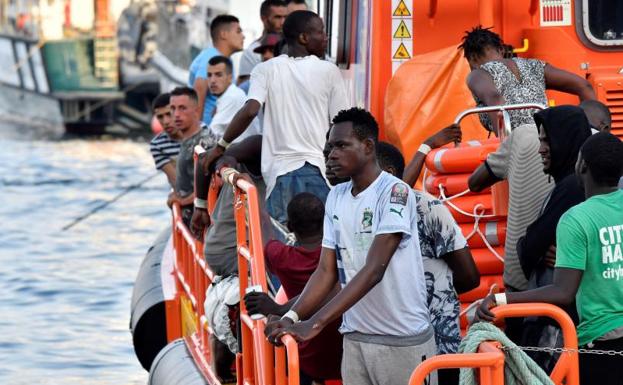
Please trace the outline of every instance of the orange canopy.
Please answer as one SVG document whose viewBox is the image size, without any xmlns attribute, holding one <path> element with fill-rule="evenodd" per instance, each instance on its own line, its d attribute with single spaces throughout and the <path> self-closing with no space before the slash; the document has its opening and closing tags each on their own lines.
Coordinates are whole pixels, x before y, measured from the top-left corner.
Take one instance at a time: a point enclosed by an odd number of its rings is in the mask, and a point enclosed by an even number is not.
<svg viewBox="0 0 623 385">
<path fill-rule="evenodd" d="M 388 141 L 402 149 L 407 164 L 420 145 L 426 138 L 452 123 L 460 112 L 475 105 L 473 98 L 466 85 L 466 78 L 470 71 L 467 62 L 462 56 L 462 52 L 452 46 L 440 50 L 416 56 L 399 67 L 388 84 L 385 102 L 385 131 Z M 486 138 L 488 133 L 480 124 L 476 116 L 472 115 L 462 121 L 463 140 L 482 139 Z"/>
</svg>

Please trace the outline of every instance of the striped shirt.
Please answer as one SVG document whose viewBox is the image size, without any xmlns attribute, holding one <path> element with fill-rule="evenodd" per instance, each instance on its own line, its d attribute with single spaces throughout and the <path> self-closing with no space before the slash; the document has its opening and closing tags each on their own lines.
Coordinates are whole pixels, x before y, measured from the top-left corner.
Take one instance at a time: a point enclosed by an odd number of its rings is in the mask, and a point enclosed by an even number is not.
<svg viewBox="0 0 623 385">
<path fill-rule="evenodd" d="M 160 170 L 169 162 L 176 159 L 180 150 L 180 143 L 170 138 L 165 132 L 161 132 L 150 141 L 150 151 L 154 160 L 156 169 Z"/>
<path fill-rule="evenodd" d="M 499 147 L 496 152 L 489 154 L 485 163 L 490 172 L 498 178 L 508 180 L 509 188 L 507 227 L 505 246 L 504 271 L 503 278 L 506 285 L 518 290 L 527 290 L 527 280 L 520 265 L 517 250 L 517 243 L 520 237 L 525 235 L 527 227 L 538 218 L 544 199 L 553 187 L 544 173 L 540 155 L 538 151 L 540 145 L 538 135 L 538 130 L 534 124 L 526 124 L 515 128 L 509 136 Z"/>
</svg>

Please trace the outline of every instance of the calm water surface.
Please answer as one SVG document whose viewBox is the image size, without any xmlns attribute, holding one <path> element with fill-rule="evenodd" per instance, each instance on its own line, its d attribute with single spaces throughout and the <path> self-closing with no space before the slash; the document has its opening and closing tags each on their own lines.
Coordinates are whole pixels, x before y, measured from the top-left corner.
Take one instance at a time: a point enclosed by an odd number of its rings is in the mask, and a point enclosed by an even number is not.
<svg viewBox="0 0 623 385">
<path fill-rule="evenodd" d="M 169 218 L 165 202 L 167 190 L 165 177 L 158 176 L 113 204 L 66 231 L 61 230 L 63 226 L 134 184 L 155 173 L 147 144 L 128 140 L 52 140 L 9 138 L 1 133 L 5 128 L 0 129 L 0 293 L 0 384 L 145 384 L 148 375 L 140 366 L 134 354 L 129 328 L 130 304 L 133 282 L 145 252 Z"/>
</svg>

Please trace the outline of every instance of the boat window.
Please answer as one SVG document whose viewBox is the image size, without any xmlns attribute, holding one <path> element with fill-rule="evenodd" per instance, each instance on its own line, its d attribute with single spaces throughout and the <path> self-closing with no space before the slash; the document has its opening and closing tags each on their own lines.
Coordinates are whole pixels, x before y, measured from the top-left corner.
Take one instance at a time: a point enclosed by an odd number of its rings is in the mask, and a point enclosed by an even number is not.
<svg viewBox="0 0 623 385">
<path fill-rule="evenodd" d="M 318 5 L 319 14 L 324 18 L 326 28 L 326 32 L 329 38 L 327 53 L 330 59 L 343 68 L 348 68 L 351 63 L 352 19 L 354 2 L 347 0 L 319 0 Z"/>
<path fill-rule="evenodd" d="M 623 1 L 603 0 L 582 0 L 582 28 L 586 38 L 592 43 L 598 46 L 607 47 L 623 46 Z"/>
</svg>

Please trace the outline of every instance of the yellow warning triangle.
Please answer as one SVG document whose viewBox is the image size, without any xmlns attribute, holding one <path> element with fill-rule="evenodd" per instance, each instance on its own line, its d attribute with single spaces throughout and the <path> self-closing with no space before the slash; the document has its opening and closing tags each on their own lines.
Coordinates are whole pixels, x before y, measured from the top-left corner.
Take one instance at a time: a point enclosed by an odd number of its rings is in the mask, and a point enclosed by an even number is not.
<svg viewBox="0 0 623 385">
<path fill-rule="evenodd" d="M 393 56 L 393 59 L 410 59 L 411 57 L 406 47 L 403 43 L 400 43 L 400 44 Z"/>
<path fill-rule="evenodd" d="M 403 17 L 407 16 L 411 16 L 411 13 L 408 8 L 404 1 L 405 0 L 401 0 L 396 8 L 393 13 L 393 16 L 399 16 Z"/>
<path fill-rule="evenodd" d="M 411 35 L 409 30 L 404 20 L 401 20 L 401 21 L 393 35 L 394 38 L 411 38 Z"/>
</svg>

